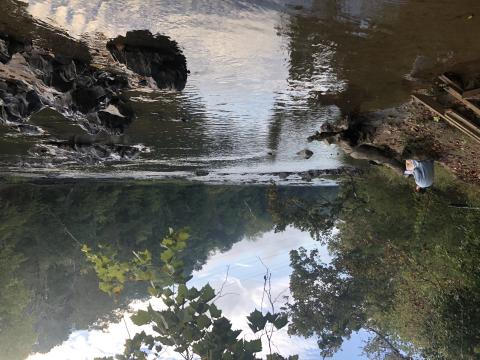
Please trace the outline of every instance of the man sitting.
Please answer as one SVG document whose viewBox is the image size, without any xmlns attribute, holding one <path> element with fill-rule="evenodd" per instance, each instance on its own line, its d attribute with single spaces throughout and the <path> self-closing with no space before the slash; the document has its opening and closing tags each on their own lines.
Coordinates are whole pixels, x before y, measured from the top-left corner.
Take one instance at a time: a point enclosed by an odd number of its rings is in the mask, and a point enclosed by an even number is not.
<svg viewBox="0 0 480 360">
<path fill-rule="evenodd" d="M 406 170 L 404 173 L 405 176 L 413 175 L 416 183 L 415 192 L 425 192 L 428 187 L 432 186 L 433 182 L 434 174 L 434 160 L 406 160 L 405 164 L 406 166 Z"/>
</svg>

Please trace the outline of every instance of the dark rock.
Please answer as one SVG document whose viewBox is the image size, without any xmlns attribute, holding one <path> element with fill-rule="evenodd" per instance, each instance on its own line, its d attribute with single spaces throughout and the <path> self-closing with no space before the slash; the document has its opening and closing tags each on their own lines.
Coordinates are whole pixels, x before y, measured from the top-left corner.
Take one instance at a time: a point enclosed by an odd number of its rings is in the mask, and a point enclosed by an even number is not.
<svg viewBox="0 0 480 360">
<path fill-rule="evenodd" d="M 312 155 L 313 157 L 313 153 L 312 151 L 308 149 L 303 149 L 305 150 L 302 150 L 298 152 L 297 151 L 297 156 L 298 155 L 303 158 L 305 159 L 309 159 Z"/>
<path fill-rule="evenodd" d="M 188 73 L 186 60 L 176 42 L 163 35 L 153 35 L 147 31 L 132 31 L 111 41 L 100 35 L 85 36 L 81 41 L 71 38 L 66 33 L 47 24 L 38 22 L 29 15 L 25 7 L 12 0 L 2 0 L 2 6 L 5 14 L 0 25 L 0 121 L 20 132 L 34 135 L 43 133 L 41 129 L 28 123 L 30 116 L 47 106 L 75 121 L 90 134 L 104 133 L 122 135 L 135 118 L 133 109 L 122 95 L 124 91 L 140 86 L 149 86 L 182 90 L 185 86 Z M 132 159 L 141 152 L 138 148 L 121 144 L 62 142 L 47 144 L 37 153 L 55 155 L 56 151 L 65 151 L 71 160 L 82 157 L 90 161 L 101 159 Z M 118 62 L 126 64 L 128 70 Z"/>
<path fill-rule="evenodd" d="M 98 142 L 94 138 L 82 137 L 73 137 L 68 140 L 53 140 L 45 142 L 34 147 L 31 152 L 35 155 L 42 156 L 49 156 L 61 154 L 66 157 L 76 162 L 89 163 L 100 163 L 105 161 L 128 160 L 134 160 L 141 152 L 138 147 L 122 144 Z"/>
<path fill-rule="evenodd" d="M 6 63 L 10 60 L 11 57 L 9 53 L 8 46 L 8 41 L 6 40 L 0 39 L 0 62 L 5 64 Z"/>
<path fill-rule="evenodd" d="M 97 113 L 100 125 L 110 133 L 115 134 L 122 134 L 131 123 L 133 120 L 135 115 L 130 105 L 120 99 L 116 98 L 111 101 L 111 102 L 106 108 L 99 111 Z"/>
<path fill-rule="evenodd" d="M 27 85 L 20 81 L 14 80 L 5 81 L 0 79 L 0 96 L 2 109 L 0 112 L 1 116 L 0 120 L 14 122 L 23 122 L 26 117 L 30 114 L 29 109 L 39 109 L 39 103 L 40 100 L 34 91 L 28 89 Z M 28 104 L 30 100 L 32 104 Z"/>
<path fill-rule="evenodd" d="M 187 66 L 185 57 L 181 52 L 176 42 L 165 36 L 157 34 L 153 35 L 147 30 L 128 31 L 126 36 L 120 36 L 112 40 L 107 43 L 107 48 L 115 59 L 124 64 L 130 69 L 139 74 L 146 77 L 152 77 L 159 88 L 171 88 L 179 90 L 183 90 L 185 86 L 188 74 Z"/>
<path fill-rule="evenodd" d="M 100 103 L 106 95 L 105 89 L 99 86 L 83 87 L 79 86 L 78 88 L 74 89 L 71 95 L 72 101 L 75 106 L 75 109 L 85 114 L 86 114 L 94 110 Z"/>
<path fill-rule="evenodd" d="M 28 114 L 33 113 L 39 111 L 43 106 L 43 104 L 40 97 L 35 90 L 31 90 L 26 93 L 25 98 L 26 101 L 28 105 L 27 110 Z"/>
<path fill-rule="evenodd" d="M 51 86 L 58 90 L 62 92 L 68 91 L 72 89 L 75 83 L 77 77 L 76 72 L 76 67 L 74 61 L 70 59 L 69 61 L 62 57 L 56 57 L 53 61 L 53 66 L 51 80 Z"/>
</svg>

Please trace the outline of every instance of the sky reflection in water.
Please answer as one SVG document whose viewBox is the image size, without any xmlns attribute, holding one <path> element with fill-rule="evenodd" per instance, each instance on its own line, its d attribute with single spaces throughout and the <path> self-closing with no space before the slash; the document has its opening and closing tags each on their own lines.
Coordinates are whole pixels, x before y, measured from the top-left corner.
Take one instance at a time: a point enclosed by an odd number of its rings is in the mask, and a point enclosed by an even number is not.
<svg viewBox="0 0 480 360">
<path fill-rule="evenodd" d="M 283 296 L 289 296 L 289 276 L 291 272 L 289 265 L 289 251 L 302 246 L 308 249 L 318 248 L 319 244 L 306 233 L 289 227 L 285 232 L 278 233 L 270 232 L 251 238 L 245 238 L 234 245 L 229 251 L 212 255 L 202 269 L 193 273 L 193 278 L 188 284 L 198 288 L 208 282 L 216 289 L 220 289 L 225 280 L 227 268 L 229 266 L 229 276 L 223 288 L 224 296 L 215 303 L 224 311 L 225 316 L 232 321 L 234 328 L 244 330 L 247 334 L 251 333 L 246 322 L 246 317 L 255 308 L 261 309 L 264 267 L 258 258 L 272 271 L 272 297 L 277 300 L 275 305 L 278 309 L 284 302 Z M 122 351 L 124 342 L 128 337 L 124 322 L 109 323 L 105 331 L 97 330 L 77 330 L 70 335 L 69 339 L 46 354 L 35 354 L 30 356 L 28 360 L 59 359 L 79 360 L 101 356 L 112 356 Z M 291 354 L 296 353 L 306 360 L 318 358 L 318 348 L 315 339 L 306 340 L 299 337 L 290 337 L 283 328 L 274 335 L 273 342 L 277 351 L 283 354 Z M 359 339 L 355 338 L 351 343 L 347 343 L 345 353 L 339 353 L 336 359 L 346 359 L 361 353 Z M 145 309 L 150 302 L 155 308 L 162 308 L 161 302 L 155 298 L 144 301 L 134 300 L 130 305 L 131 310 Z M 130 312 L 126 312 L 127 325 L 131 334 L 149 328 L 135 326 L 129 319 Z M 162 354 L 162 359 L 183 359 L 173 351 L 167 351 Z M 325 248 L 321 248 L 322 258 L 328 263 L 329 255 Z M 268 308 L 265 300 L 262 309 Z"/>
</svg>

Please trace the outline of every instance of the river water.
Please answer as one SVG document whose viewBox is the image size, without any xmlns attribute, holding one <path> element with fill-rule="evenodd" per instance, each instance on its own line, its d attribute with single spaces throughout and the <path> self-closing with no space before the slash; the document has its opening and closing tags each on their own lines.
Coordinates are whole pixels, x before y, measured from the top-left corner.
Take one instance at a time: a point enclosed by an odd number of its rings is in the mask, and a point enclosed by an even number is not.
<svg viewBox="0 0 480 360">
<path fill-rule="evenodd" d="M 29 153 L 33 144 L 46 138 L 67 139 L 73 135 L 81 134 L 82 130 L 47 110 L 33 118 L 32 122 L 47 131 L 42 137 L 23 137 L 4 129 L 0 141 L 6 171 L 46 173 L 66 176 L 163 177 L 167 175 L 193 178 L 195 170 L 202 169 L 210 172 L 202 181 L 270 181 L 272 172 L 297 172 L 315 169 L 329 169 L 339 167 L 344 161 L 336 148 L 317 142 L 308 143 L 307 139 L 326 121 L 333 121 L 351 111 L 385 108 L 407 100 L 412 88 L 440 68 L 456 63 L 474 60 L 479 51 L 474 31 L 479 29 L 478 17 L 469 17 L 469 11 L 475 8 L 476 2 L 464 0 L 458 6 L 446 1 L 363 1 L 359 0 L 331 1 L 223 1 L 219 4 L 208 1 L 104 1 L 30 0 L 28 10 L 34 17 L 64 28 L 79 39 L 84 32 L 100 32 L 112 37 L 133 29 L 145 29 L 167 35 L 177 42 L 185 54 L 191 72 L 184 92 L 131 93 L 138 117 L 121 138 L 121 143 L 141 146 L 145 151 L 135 161 L 108 161 L 88 166 L 80 157 L 76 162 L 61 153 L 39 159 Z M 305 149 L 313 150 L 313 157 L 306 159 L 296 153 Z"/>
</svg>

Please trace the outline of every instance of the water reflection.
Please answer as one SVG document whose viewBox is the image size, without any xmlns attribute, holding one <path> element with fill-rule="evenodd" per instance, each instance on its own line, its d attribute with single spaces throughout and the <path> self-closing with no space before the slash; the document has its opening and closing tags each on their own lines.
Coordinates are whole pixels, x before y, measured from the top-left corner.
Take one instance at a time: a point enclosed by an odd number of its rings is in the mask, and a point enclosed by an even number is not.
<svg viewBox="0 0 480 360">
<path fill-rule="evenodd" d="M 422 195 L 413 191 L 411 182 L 390 172 L 377 170 L 344 186 L 340 195 L 341 205 L 333 212 L 338 231 L 333 235 L 329 229 L 324 233 L 333 260 L 327 264 L 316 251 L 293 251 L 291 258 L 293 270 L 290 286 L 294 300 L 289 307 L 292 317 L 291 333 L 317 336 L 322 356 L 330 356 L 336 353 L 348 336 L 362 328 L 369 331 L 371 336 L 364 349 L 365 354 L 371 358 L 415 359 L 455 358 L 461 354 L 466 358 L 475 358 L 478 353 L 478 339 L 480 275 L 478 265 L 480 226 L 479 201 L 478 192 L 452 180 L 441 168 L 437 168 L 436 186 Z"/>
<path fill-rule="evenodd" d="M 318 168 L 333 168 L 339 165 L 336 152 L 322 144 L 307 144 L 307 136 L 318 128 L 318 116 L 336 117 L 336 113 L 324 108 L 312 112 L 309 121 L 303 121 L 306 109 L 305 104 L 295 102 L 301 95 L 289 95 L 286 44 L 282 37 L 277 36 L 277 26 L 286 4 L 274 1 L 256 2 L 224 2 L 216 6 L 203 2 L 174 4 L 170 2 L 154 3 L 122 2 L 118 3 L 90 2 L 84 5 L 77 2 L 31 1 L 29 9 L 34 16 L 45 19 L 49 17 L 76 34 L 86 31 L 101 31 L 111 36 L 136 28 L 147 28 L 175 38 L 182 47 L 192 73 L 183 94 L 132 94 L 134 99 L 145 100 L 135 103 L 140 118 L 125 132 L 129 142 L 145 144 L 152 151 L 142 156 L 146 161 L 130 164 L 129 170 L 145 171 L 190 170 L 197 168 L 237 174 L 248 172 L 253 174 L 283 171 L 299 171 Z M 316 155 L 306 162 L 295 153 L 309 146 Z M 281 115 L 280 103 L 294 105 L 299 111 L 286 111 Z M 282 131 L 278 131 L 278 118 L 282 118 Z"/>
<path fill-rule="evenodd" d="M 126 133 L 125 142 L 131 144 L 143 144 L 152 151 L 140 154 L 143 160 L 112 167 L 92 170 L 123 176 L 125 169 L 138 176 L 151 176 L 156 173 L 181 170 L 190 175 L 195 168 L 208 169 L 216 180 L 224 173 L 240 175 L 248 172 L 252 178 L 261 173 L 332 168 L 340 165 L 336 149 L 317 143 L 307 144 L 306 138 L 318 129 L 322 122 L 335 119 L 351 112 L 389 107 L 407 100 L 413 89 L 440 72 L 477 59 L 478 47 L 474 37 L 480 28 L 480 19 L 469 14 L 476 6 L 475 0 L 463 0 L 454 4 L 446 1 L 367 1 L 355 0 L 335 1 L 323 0 L 304 2 L 272 0 L 251 2 L 229 1 L 214 5 L 208 2 L 123 2 L 31 0 L 29 10 L 34 16 L 61 25 L 74 34 L 97 31 L 113 36 L 131 29 L 145 28 L 171 36 L 182 46 L 192 72 L 184 94 L 131 95 L 137 99 L 144 99 L 135 104 L 140 117 Z M 297 152 L 306 148 L 313 150 L 314 156 L 308 160 L 295 156 Z M 37 162 L 38 169 L 46 166 L 44 162 Z"/>
<path fill-rule="evenodd" d="M 132 258 L 132 251 L 149 250 L 154 256 L 153 269 L 162 269 L 160 241 L 170 226 L 178 229 L 188 226 L 192 234 L 179 258 L 186 273 L 194 276 L 187 284 L 201 289 L 207 282 L 224 295 L 216 302 L 236 329 L 244 330 L 248 341 L 254 340 L 245 318 L 256 307 L 268 311 L 262 289 L 267 268 L 272 274 L 272 289 L 278 310 L 284 303 L 290 320 L 288 328 L 275 333 L 274 342 L 284 356 L 296 349 L 302 359 L 314 359 L 321 355 L 347 359 L 359 356 L 361 345 L 365 356 L 372 358 L 451 358 L 460 352 L 474 359 L 478 345 L 478 312 L 480 275 L 478 266 L 480 223 L 478 192 L 453 179 L 438 166 L 434 187 L 425 193 L 414 193 L 412 182 L 385 168 L 375 168 L 361 176 L 345 179 L 340 187 L 255 187 L 125 183 L 79 182 L 68 184 L 4 184 L 1 189 L 2 245 L 1 311 L 3 322 L 9 324 L 8 331 L 1 332 L 0 341 L 8 359 L 25 357 L 32 351 L 38 359 L 59 357 L 74 348 L 79 358 L 111 355 L 122 351 L 123 340 L 128 338 L 122 318 L 151 303 L 162 308 L 161 302 L 147 295 L 147 284 L 136 281 L 119 291 L 116 301 L 99 290 L 97 277 L 79 249 L 84 242 L 92 249 L 103 243 L 116 250 L 120 259 Z M 128 321 L 128 331 L 139 330 Z M 287 335 L 303 336 L 305 340 Z"/>
<path fill-rule="evenodd" d="M 271 234 L 274 223 L 269 211 L 268 187 L 211 187 L 203 185 L 193 185 L 84 182 L 41 184 L 3 184 L 0 192 L 2 227 L 1 235 L 3 259 L 1 311 L 3 321 L 10 325 L 7 332 L 2 332 L 0 339 L 4 352 L 1 359 L 23 359 L 31 351 L 45 353 L 67 340 L 71 333 L 102 328 L 121 319 L 115 309 L 124 309 L 133 299 L 146 299 L 146 286 L 135 284 L 126 288 L 116 302 L 98 289 L 98 281 L 86 262 L 80 250 L 80 245 L 84 243 L 93 248 L 98 244 L 109 244 L 117 249 L 120 256 L 129 257 L 132 250 L 150 249 L 151 253 L 160 251 L 159 241 L 168 231 L 168 227 L 181 228 L 188 226 L 191 234 L 187 249 L 182 256 L 187 274 L 195 270 L 197 282 L 216 281 L 215 262 L 222 258 L 221 254 L 213 257 L 210 266 L 200 270 L 212 253 L 228 251 L 236 260 L 232 262 L 232 277 L 251 278 L 242 285 L 247 289 L 255 285 L 255 274 L 235 266 L 236 261 L 255 263 L 257 255 L 265 254 L 265 261 L 272 265 L 272 271 L 280 266 L 283 270 L 278 273 L 278 280 L 288 275 L 288 249 L 300 245 L 312 246 L 312 238 L 307 234 L 292 230 L 283 235 Z M 336 187 L 317 188 L 279 188 L 280 194 L 313 204 L 336 197 Z M 245 251 L 257 242 L 262 248 L 249 253 Z M 80 356 L 90 358 L 89 348 Z M 242 245 L 235 249 L 231 247 L 243 239 Z M 279 244 L 285 245 L 284 251 Z M 213 271 L 213 276 L 206 276 Z"/>
</svg>

